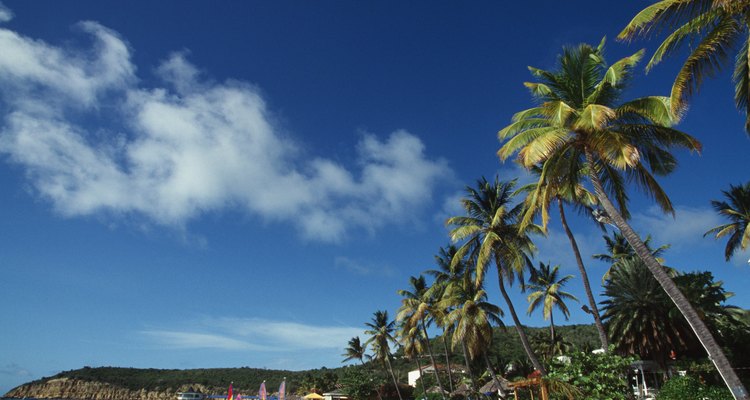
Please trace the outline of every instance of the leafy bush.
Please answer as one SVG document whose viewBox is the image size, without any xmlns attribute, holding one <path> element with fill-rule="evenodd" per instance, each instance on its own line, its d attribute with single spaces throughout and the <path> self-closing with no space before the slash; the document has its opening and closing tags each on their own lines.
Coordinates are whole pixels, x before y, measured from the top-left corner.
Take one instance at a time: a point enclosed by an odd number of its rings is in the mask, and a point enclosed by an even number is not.
<svg viewBox="0 0 750 400">
<path fill-rule="evenodd" d="M 703 384 L 697 379 L 691 376 L 675 377 L 666 382 L 657 395 L 657 400 L 732 400 L 733 398 L 728 389 L 724 387 L 711 386 Z"/>
<path fill-rule="evenodd" d="M 578 352 L 571 355 L 569 364 L 555 360 L 550 367 L 548 379 L 574 386 L 581 392 L 581 396 L 576 398 L 582 400 L 629 400 L 632 396 L 627 379 L 627 374 L 633 359 L 629 357 L 622 357 L 610 352 L 602 354 L 594 354 L 583 352 Z M 561 396 L 550 393 L 555 398 L 561 398 Z"/>
</svg>

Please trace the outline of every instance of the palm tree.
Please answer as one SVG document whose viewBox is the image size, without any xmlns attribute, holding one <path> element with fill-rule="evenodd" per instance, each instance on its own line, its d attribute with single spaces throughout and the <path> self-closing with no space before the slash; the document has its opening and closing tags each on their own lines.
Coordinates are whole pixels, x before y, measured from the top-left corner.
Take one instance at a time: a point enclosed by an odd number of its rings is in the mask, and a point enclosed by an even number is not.
<svg viewBox="0 0 750 400">
<path fill-rule="evenodd" d="M 637 14 L 617 37 L 622 40 L 630 40 L 638 36 L 648 36 L 655 32 L 660 32 L 665 28 L 672 30 L 656 51 L 646 67 L 647 71 L 667 57 L 681 50 L 682 45 L 687 43 L 690 47 L 690 53 L 677 75 L 671 91 L 670 110 L 675 115 L 679 115 L 686 109 L 687 103 L 694 90 L 698 90 L 704 78 L 711 76 L 724 67 L 731 54 L 737 49 L 733 77 L 735 85 L 735 103 L 738 109 L 746 114 L 745 130 L 750 134 L 750 103 L 747 98 L 750 91 L 750 61 L 748 50 L 750 46 L 750 33 L 748 15 L 750 11 L 750 0 L 661 0 L 647 7 Z"/>
<path fill-rule="evenodd" d="M 498 274 L 498 284 L 524 348 L 533 365 L 541 374 L 546 375 L 546 370 L 533 352 L 511 300 L 505 288 L 505 283 L 512 284 L 517 277 L 523 282 L 522 271 L 530 264 L 529 255 L 535 248 L 528 233 L 541 233 L 541 228 L 533 224 L 526 224 L 525 228 L 521 228 L 517 222 L 524 204 L 512 205 L 515 181 L 501 182 L 496 177 L 493 183 L 483 178 L 477 182 L 477 188 L 466 187 L 467 195 L 461 202 L 468 215 L 449 218 L 445 224 L 453 227 L 450 232 L 451 239 L 455 242 L 465 240 L 453 259 L 454 263 L 468 255 L 474 262 L 476 287 L 482 287 L 488 263 L 494 261 Z"/>
<path fill-rule="evenodd" d="M 652 359 L 664 364 L 670 351 L 684 352 L 687 348 L 689 340 L 693 336 L 683 318 L 671 318 L 667 311 L 671 308 L 667 295 L 639 258 L 625 258 L 621 260 L 619 268 L 613 270 L 610 278 L 604 285 L 606 299 L 602 302 L 605 319 L 616 349 L 627 354 L 635 354 L 644 359 Z"/>
<path fill-rule="evenodd" d="M 611 274 L 612 270 L 618 268 L 623 260 L 630 259 L 638 257 L 633 248 L 621 233 L 614 231 L 611 237 L 605 234 L 603 237 L 607 249 L 607 253 L 595 254 L 591 256 L 594 258 L 609 264 L 610 266 L 603 276 L 602 281 L 608 280 Z M 652 250 L 651 243 L 652 238 L 649 234 L 643 242 L 643 243 L 660 264 L 664 264 L 664 259 L 660 257 L 666 250 L 670 248 L 669 244 L 664 245 Z"/>
<path fill-rule="evenodd" d="M 409 280 L 412 291 L 406 290 L 399 290 L 398 294 L 403 297 L 402 304 L 396 317 L 396 321 L 403 321 L 404 325 L 404 330 L 409 330 L 412 328 L 417 328 L 422 330 L 422 336 L 425 340 L 424 346 L 427 350 L 431 361 L 437 382 L 443 398 L 445 392 L 438 370 L 429 340 L 426 321 L 430 316 L 434 307 L 434 299 L 428 291 L 429 287 L 426 283 L 425 277 L 421 275 L 417 278 L 412 276 Z"/>
<path fill-rule="evenodd" d="M 383 310 L 379 310 L 375 312 L 371 321 L 364 324 L 370 329 L 365 331 L 366 334 L 371 335 L 369 339 L 365 342 L 365 345 L 372 344 L 375 359 L 380 361 L 386 367 L 388 372 L 391 376 L 398 395 L 399 399 L 403 400 L 399 388 L 398 383 L 391 364 L 391 360 L 390 343 L 397 344 L 397 342 L 393 335 L 395 328 L 395 322 L 389 320 L 387 311 Z"/>
<path fill-rule="evenodd" d="M 551 343 L 554 343 L 556 337 L 554 328 L 553 309 L 556 308 L 561 311 L 567 320 L 570 314 L 568 307 L 565 303 L 565 299 L 578 300 L 575 296 L 561 289 L 569 280 L 573 278 L 573 275 L 567 275 L 558 279 L 559 269 L 559 264 L 551 268 L 549 264 L 539 263 L 538 269 L 532 267 L 529 283 L 526 284 L 526 288 L 533 291 L 526 297 L 529 302 L 529 307 L 527 311 L 529 315 L 542 305 L 543 316 L 545 320 L 549 319 L 550 323 L 550 337 Z"/>
<path fill-rule="evenodd" d="M 491 346 L 493 330 L 491 325 L 503 326 L 500 316 L 502 316 L 502 309 L 488 302 L 486 292 L 482 289 L 477 287 L 470 280 L 461 280 L 448 286 L 440 303 L 441 307 L 450 310 L 446 319 L 448 323 L 454 326 L 452 345 L 461 344 L 466 360 L 466 366 L 472 381 L 473 391 L 478 391 L 475 378 L 471 371 L 471 362 L 482 355 L 488 364 L 488 368 L 493 371 L 486 355 L 487 349 Z"/>
<path fill-rule="evenodd" d="M 366 354 L 366 349 L 367 345 L 362 345 L 359 336 L 356 336 L 349 340 L 347 348 L 345 349 L 345 353 L 341 356 L 345 357 L 342 362 L 347 362 L 356 359 L 364 366 L 364 359 L 367 355 Z"/>
<path fill-rule="evenodd" d="M 448 286 L 469 277 L 468 268 L 461 259 L 454 263 L 453 260 L 458 250 L 453 244 L 448 246 L 440 248 L 438 254 L 434 256 L 438 269 L 430 270 L 425 272 L 435 278 L 433 284 L 428 290 L 431 296 L 437 299 L 441 299 Z M 454 392 L 452 370 L 450 359 L 451 353 L 448 343 L 448 339 L 452 332 L 452 325 L 447 322 L 447 309 L 437 307 L 432 310 L 433 318 L 438 326 L 442 328 L 443 332 L 442 338 L 445 355 L 450 393 Z"/>
<path fill-rule="evenodd" d="M 746 250 L 750 244 L 750 181 L 745 184 L 736 186 L 730 184 L 730 190 L 721 192 L 728 201 L 723 201 L 713 200 L 711 203 L 716 212 L 727 219 L 731 222 L 712 228 L 703 235 L 715 234 L 715 238 L 721 238 L 730 234 L 725 250 L 725 257 L 728 262 L 737 249 Z"/>
<path fill-rule="evenodd" d="M 424 339 L 422 336 L 422 331 L 417 327 L 410 327 L 406 324 L 402 324 L 399 333 L 403 346 L 405 356 L 416 361 L 423 393 L 427 393 L 424 383 L 423 374 L 423 370 L 419 356 L 424 350 Z"/>
<path fill-rule="evenodd" d="M 598 219 L 612 224 L 618 228 L 687 320 L 703 344 L 717 369 L 736 398 L 747 399 L 748 395 L 715 339 L 686 298 L 625 219 L 627 215 L 622 213 L 625 193 L 616 191 L 614 195 L 621 208 L 617 210 L 609 195 L 615 187 L 611 182 L 624 179 L 623 174 L 647 191 L 665 211 L 673 212 L 670 200 L 656 181 L 653 174 L 662 175 L 671 172 L 676 166 L 676 160 L 669 150 L 673 147 L 683 147 L 692 150 L 700 150 L 700 144 L 692 137 L 670 127 L 673 122 L 669 108 L 669 98 L 647 97 L 623 103 L 619 101 L 633 68 L 642 55 L 640 51 L 607 67 L 602 54 L 604 41 L 596 48 L 586 44 L 564 49 L 556 71 L 551 72 L 533 68 L 529 69 L 541 82 L 526 84 L 541 105 L 515 114 L 513 123 L 499 132 L 499 138 L 507 141 L 497 153 L 503 160 L 518 152 L 518 161 L 527 168 L 542 164 L 542 177 L 586 173 L 593 186 L 595 195 L 604 211 L 598 215 Z M 558 166 L 570 164 L 575 159 L 576 167 L 563 170 Z"/>
<path fill-rule="evenodd" d="M 345 353 L 341 355 L 346 358 L 341 362 L 347 362 L 356 359 L 358 359 L 363 367 L 365 367 L 364 358 L 370 359 L 372 357 L 366 354 L 367 344 L 362 344 L 358 335 L 349 340 L 347 348 L 345 349 Z M 380 391 L 378 389 L 376 392 L 378 399 L 381 399 Z"/>
<path fill-rule="evenodd" d="M 534 214 L 541 213 L 542 226 L 546 231 L 549 218 L 549 207 L 551 202 L 556 200 L 561 222 L 574 254 L 591 312 L 600 338 L 601 348 L 607 351 L 609 343 L 604 326 L 602 322 L 597 303 L 594 297 L 586 269 L 576 240 L 568 224 L 564 208 L 565 203 L 574 206 L 576 210 L 590 212 L 592 207 L 596 205 L 597 201 L 594 195 L 584 187 L 580 181 L 574 182 L 567 182 L 560 179 L 547 179 L 543 182 L 531 183 L 521 188 L 518 192 L 527 192 L 527 196 L 524 202 L 526 208 L 522 224 L 528 223 L 532 219 Z M 542 168 L 534 165 L 531 169 L 538 177 L 542 172 Z M 563 175 L 561 178 L 573 177 L 578 179 L 582 178 L 582 174 Z"/>
</svg>

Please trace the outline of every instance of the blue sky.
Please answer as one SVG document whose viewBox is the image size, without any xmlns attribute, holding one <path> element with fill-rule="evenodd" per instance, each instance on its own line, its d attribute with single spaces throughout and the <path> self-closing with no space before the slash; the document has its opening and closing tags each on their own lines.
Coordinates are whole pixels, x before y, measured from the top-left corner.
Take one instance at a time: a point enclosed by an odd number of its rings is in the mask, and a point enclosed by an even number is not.
<svg viewBox="0 0 750 400">
<path fill-rule="evenodd" d="M 5 1 L 0 12 L 0 183 L 4 189 L 0 209 L 0 393 L 29 380 L 84 366 L 183 368 L 250 366 L 292 370 L 338 366 L 348 338 L 360 334 L 375 310 L 386 309 L 394 315 L 409 277 L 433 267 L 433 255 L 448 242 L 444 219 L 461 211 L 457 202 L 464 187 L 482 176 L 525 177 L 517 166 L 498 162 L 496 132 L 531 101 L 522 83 L 530 79 L 526 66 L 552 68 L 561 46 L 612 38 L 647 1 L 608 5 L 592 0 L 535 3 L 471 2 L 191 2 Z M 736 295 L 731 303 L 750 308 L 748 253 L 723 261 L 723 242 L 702 238 L 702 233 L 721 222 L 709 206 L 729 185 L 747 181 L 749 140 L 742 129 L 743 117 L 734 110 L 728 73 L 707 81 L 680 127 L 703 142 L 702 155 L 680 153 L 681 168 L 660 181 L 675 203 L 677 217 L 665 216 L 633 191 L 633 226 L 659 244 L 673 244 L 665 257 L 668 264 L 682 270 L 710 270 Z M 577 274 L 568 243 L 554 219 L 548 239 L 540 239 L 538 260 L 560 264 L 566 273 Z M 669 61 L 646 76 L 640 69 L 631 95 L 667 95 L 677 65 Z M 583 217 L 570 221 L 585 255 L 602 251 L 601 232 Z M 608 60 L 657 47 L 654 42 L 619 43 L 608 41 Z M 586 258 L 594 285 L 605 267 Z M 589 323 L 588 315 L 575 311 L 570 322 Z M 545 325 L 539 316 L 523 317 L 524 324 Z M 583 299 L 581 285 L 575 280 L 569 290 Z M 515 294 L 518 310 L 525 311 L 525 297 Z M 500 300 L 496 286 L 488 285 L 492 301 Z"/>
</svg>

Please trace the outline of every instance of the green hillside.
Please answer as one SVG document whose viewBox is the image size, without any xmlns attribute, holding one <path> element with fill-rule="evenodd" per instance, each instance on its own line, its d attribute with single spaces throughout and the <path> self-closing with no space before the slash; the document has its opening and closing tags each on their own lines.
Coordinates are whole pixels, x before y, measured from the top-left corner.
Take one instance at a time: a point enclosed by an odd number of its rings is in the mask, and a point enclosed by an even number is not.
<svg viewBox="0 0 750 400">
<path fill-rule="evenodd" d="M 232 381 L 236 392 L 252 395 L 256 394 L 261 383 L 265 380 L 269 393 L 276 392 L 282 380 L 286 377 L 288 393 L 305 393 L 313 388 L 323 391 L 334 389 L 339 377 L 343 374 L 345 367 L 328 369 L 324 368 L 302 371 L 273 370 L 245 367 L 237 368 L 187 369 L 148 369 L 109 367 L 84 368 L 62 372 L 54 376 L 42 378 L 34 383 L 56 378 L 72 378 L 90 382 L 101 382 L 119 386 L 133 390 L 166 390 L 189 384 L 198 384 L 210 388 L 213 394 L 224 394 Z M 491 351 L 493 361 L 499 372 L 508 362 L 525 359 L 525 355 L 514 327 L 495 330 L 493 347 Z M 559 334 L 576 348 L 594 348 L 598 341 L 596 331 L 593 325 L 569 325 L 556 328 Z M 398 352 L 393 363 L 401 381 L 405 382 L 407 372 L 416 368 L 416 363 L 405 359 Z M 441 363 L 445 362 L 442 338 L 432 340 L 434 351 Z M 527 328 L 530 337 L 548 338 L 547 328 Z M 368 367 L 375 376 L 384 375 L 380 366 L 369 363 Z M 463 356 L 458 352 L 452 352 L 451 363 L 463 363 Z M 342 343 L 342 352 L 346 344 Z"/>
</svg>

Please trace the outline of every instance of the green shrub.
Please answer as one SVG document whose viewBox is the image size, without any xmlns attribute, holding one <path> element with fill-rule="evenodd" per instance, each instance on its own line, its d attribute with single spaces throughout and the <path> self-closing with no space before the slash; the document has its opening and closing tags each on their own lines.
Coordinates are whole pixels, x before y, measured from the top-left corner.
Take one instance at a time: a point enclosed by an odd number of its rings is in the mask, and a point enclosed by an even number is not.
<svg viewBox="0 0 750 400">
<path fill-rule="evenodd" d="M 625 400 L 632 397 L 631 391 L 627 381 L 627 373 L 633 359 L 629 357 L 622 357 L 610 352 L 602 354 L 594 354 L 583 352 L 572 353 L 570 363 L 554 361 L 550 367 L 548 378 L 557 381 L 560 386 L 564 384 L 572 385 L 580 391 L 582 395 L 574 397 L 580 400 Z M 557 395 L 551 390 L 552 398 L 565 398 L 566 396 Z"/>
<path fill-rule="evenodd" d="M 734 398 L 726 387 L 710 386 L 703 384 L 697 379 L 691 376 L 681 376 L 672 378 L 666 382 L 659 392 L 656 398 L 658 400 L 731 400 Z"/>
</svg>

